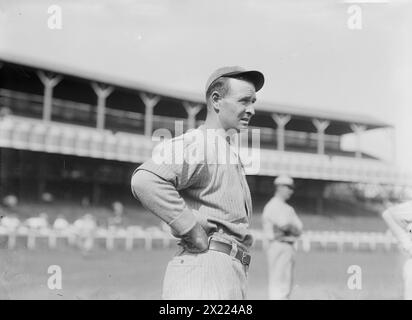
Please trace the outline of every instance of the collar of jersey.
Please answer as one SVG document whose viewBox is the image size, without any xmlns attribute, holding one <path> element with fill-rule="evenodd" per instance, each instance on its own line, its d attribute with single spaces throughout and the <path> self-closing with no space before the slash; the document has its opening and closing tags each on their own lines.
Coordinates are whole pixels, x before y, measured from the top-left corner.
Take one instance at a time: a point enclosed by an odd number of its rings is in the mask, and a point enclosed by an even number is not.
<svg viewBox="0 0 412 320">
<path fill-rule="evenodd" d="M 217 137 L 222 140 L 229 145 L 230 150 L 240 159 L 239 154 L 236 149 L 232 144 L 228 142 L 228 137 L 230 140 L 230 136 L 222 129 L 216 129 L 208 128 L 204 125 L 201 125 L 197 128 L 200 130 L 204 133 L 206 133 L 207 137 Z M 215 143 L 215 141 L 213 138 L 213 143 Z M 208 143 L 210 143 L 209 140 Z"/>
</svg>

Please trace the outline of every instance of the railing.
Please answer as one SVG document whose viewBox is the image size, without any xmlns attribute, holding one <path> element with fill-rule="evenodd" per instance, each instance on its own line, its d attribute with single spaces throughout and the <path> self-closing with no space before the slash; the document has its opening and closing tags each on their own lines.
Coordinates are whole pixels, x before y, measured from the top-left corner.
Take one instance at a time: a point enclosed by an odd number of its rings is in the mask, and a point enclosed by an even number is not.
<svg viewBox="0 0 412 320">
<path fill-rule="evenodd" d="M 87 234 L 77 229 L 72 225 L 62 230 L 52 228 L 34 229 L 22 226 L 13 229 L 5 228 L 0 225 L 0 238 L 6 238 L 1 247 L 9 249 L 14 249 L 18 246 L 23 246 L 30 250 L 43 247 L 45 239 L 48 248 L 55 249 L 60 247 L 71 246 L 78 247 L 80 239 L 89 238 L 91 247 L 88 249 L 97 248 L 103 248 L 107 250 L 130 250 L 142 248 L 146 250 L 151 250 L 160 247 L 167 248 L 175 246 L 176 240 L 169 232 L 155 226 L 144 228 L 138 225 L 121 228 L 104 228 L 100 227 Z M 306 231 L 298 240 L 296 244 L 296 249 L 305 252 L 323 250 L 340 251 L 338 252 L 347 251 L 368 250 L 372 251 L 379 250 L 389 251 L 399 249 L 397 245 L 397 241 L 390 233 L 368 232 L 320 231 Z M 252 228 L 251 232 L 255 239 L 254 248 L 262 250 L 266 241 L 262 230 Z M 23 240 L 26 244 L 21 244 Z M 19 237 L 19 243 L 16 242 Z"/>
<path fill-rule="evenodd" d="M 88 127 L 54 122 L 46 123 L 42 120 L 10 115 L 0 119 L 0 147 L 9 148 L 66 154 L 103 159 L 141 163 L 151 156 L 154 141 L 144 135 L 124 132 L 114 132 L 110 130 L 98 130 Z M 258 149 L 252 146 L 252 148 L 240 148 L 240 154 L 247 174 L 275 176 L 281 174 L 287 174 L 298 178 L 340 181 L 353 181 L 371 183 L 411 185 L 410 175 L 398 169 L 391 164 L 373 159 L 359 159 L 351 157 L 338 155 L 324 155 L 299 151 L 293 152 L 262 148 Z"/>
<path fill-rule="evenodd" d="M 284 136 L 285 140 L 285 149 L 303 148 L 316 152 L 317 150 L 317 144 L 318 138 L 316 133 L 305 132 L 299 131 L 289 130 L 285 130 Z M 258 129 L 260 132 L 260 144 L 264 147 L 276 148 L 278 142 L 276 128 L 269 128 L 265 127 L 261 128 L 257 127 L 250 127 L 250 129 Z M 340 151 L 340 137 L 335 135 L 325 135 L 324 138 L 326 152 L 328 150 Z M 253 142 L 249 138 L 249 143 Z"/>
<path fill-rule="evenodd" d="M 88 104 L 53 98 L 52 120 L 60 122 L 83 125 L 84 126 L 95 127 L 96 123 L 96 107 L 92 105 Z M 0 107 L 6 107 L 10 109 L 12 114 L 36 118 L 42 118 L 43 106 L 43 97 L 39 95 L 23 93 L 1 88 L 0 89 Z M 144 114 L 109 108 L 106 108 L 105 124 L 105 128 L 114 131 L 123 131 L 133 133 L 143 134 L 144 130 Z M 285 130 L 285 150 L 299 150 L 305 152 L 316 153 L 317 149 L 317 134 L 305 132 Z M 153 117 L 153 130 L 162 129 L 168 129 L 173 135 L 177 134 L 176 129 L 180 130 L 181 126 L 176 126 L 177 121 L 183 122 L 183 131 L 186 131 L 188 127 L 187 119 L 178 119 L 174 117 L 170 117 L 155 115 Z M 260 129 L 260 144 L 262 148 L 271 149 L 276 149 L 277 145 L 277 136 L 275 128 L 265 128 L 251 127 L 251 129 Z M 335 153 L 340 151 L 340 137 L 333 135 L 325 135 L 325 151 Z M 252 145 L 251 134 L 249 137 L 249 145 Z M 204 121 L 197 121 L 196 125 L 200 124 Z"/>
</svg>

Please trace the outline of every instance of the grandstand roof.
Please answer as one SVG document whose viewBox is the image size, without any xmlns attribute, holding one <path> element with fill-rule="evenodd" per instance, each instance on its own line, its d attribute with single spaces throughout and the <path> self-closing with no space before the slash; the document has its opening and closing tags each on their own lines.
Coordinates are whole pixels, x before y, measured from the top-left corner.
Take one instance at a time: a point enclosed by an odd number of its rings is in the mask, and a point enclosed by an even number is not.
<svg viewBox="0 0 412 320">
<path fill-rule="evenodd" d="M 156 94 L 164 97 L 204 104 L 204 94 L 200 92 L 190 92 L 167 88 L 144 83 L 137 81 L 90 70 L 81 69 L 70 66 L 37 60 L 30 58 L 19 56 L 7 57 L 3 54 L 0 58 L 1 61 L 15 65 L 23 66 L 33 69 L 39 69 L 57 73 L 85 80 L 101 82 L 121 88 L 141 91 Z M 275 112 L 289 114 L 302 118 L 317 118 L 331 120 L 343 123 L 355 123 L 364 125 L 369 129 L 388 127 L 393 127 L 391 125 L 364 114 L 343 113 L 321 109 L 283 104 L 258 101 L 256 105 L 256 110 L 271 113 Z"/>
<path fill-rule="evenodd" d="M 332 111 L 310 107 L 295 106 L 291 105 L 283 104 L 272 103 L 262 102 L 257 102 L 257 108 L 263 111 L 272 112 L 276 112 L 290 114 L 297 116 L 306 117 L 311 117 L 324 119 L 348 123 L 346 122 L 361 124 L 366 125 L 370 129 L 384 127 L 393 127 L 389 124 L 376 119 L 368 115 L 361 114 L 347 113 Z"/>
</svg>

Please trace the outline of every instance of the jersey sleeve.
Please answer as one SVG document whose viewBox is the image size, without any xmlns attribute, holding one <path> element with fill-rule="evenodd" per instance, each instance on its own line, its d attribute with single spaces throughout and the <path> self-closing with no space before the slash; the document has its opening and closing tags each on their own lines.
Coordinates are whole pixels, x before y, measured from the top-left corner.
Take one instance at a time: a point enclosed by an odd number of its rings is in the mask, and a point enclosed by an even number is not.
<svg viewBox="0 0 412 320">
<path fill-rule="evenodd" d="M 176 235 L 182 235 L 188 232 L 196 223 L 196 217 L 178 192 L 191 186 L 195 183 L 206 167 L 203 156 L 203 151 L 199 149 L 197 144 L 190 144 L 185 146 L 177 144 L 175 139 L 161 145 L 155 150 L 152 158 L 148 160 L 136 169 L 133 175 L 131 184 L 134 197 L 140 201 L 144 207 L 164 221 L 171 227 Z"/>
<path fill-rule="evenodd" d="M 135 170 L 135 173 L 140 170 L 144 170 L 148 171 L 173 184 L 176 190 L 182 190 L 191 186 L 200 176 L 201 172 L 205 167 L 205 154 L 201 144 L 196 142 L 187 144 L 181 139 L 173 139 L 158 145 L 154 150 L 151 158 L 145 162 Z"/>
<path fill-rule="evenodd" d="M 386 210 L 382 215 L 389 228 L 395 237 L 399 242 L 404 249 L 408 250 L 412 250 L 412 236 L 410 230 L 408 230 L 408 226 L 412 223 L 412 202 L 406 203 L 394 206 Z"/>
<path fill-rule="evenodd" d="M 393 216 L 403 228 L 406 228 L 411 222 L 412 224 L 412 202 L 406 202 L 408 203 L 401 204 L 393 207 L 391 210 Z"/>
</svg>

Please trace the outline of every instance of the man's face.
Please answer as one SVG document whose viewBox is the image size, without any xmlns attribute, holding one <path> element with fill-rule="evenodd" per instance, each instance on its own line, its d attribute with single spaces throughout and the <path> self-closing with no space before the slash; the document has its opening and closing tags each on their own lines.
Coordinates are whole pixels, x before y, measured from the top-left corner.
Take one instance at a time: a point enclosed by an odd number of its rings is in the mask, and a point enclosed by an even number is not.
<svg viewBox="0 0 412 320">
<path fill-rule="evenodd" d="M 233 129 L 239 132 L 240 130 L 248 128 L 249 123 L 255 112 L 253 105 L 256 100 L 256 94 L 254 85 L 247 81 L 231 78 L 230 78 L 228 84 L 230 88 L 226 96 L 221 99 L 220 103 L 219 114 L 218 116 L 221 124 L 224 130 L 228 130 Z"/>
<path fill-rule="evenodd" d="M 288 200 L 292 195 L 294 191 L 293 189 L 294 188 L 287 185 L 281 185 L 277 186 L 277 192 L 281 195 L 284 200 Z"/>
</svg>

